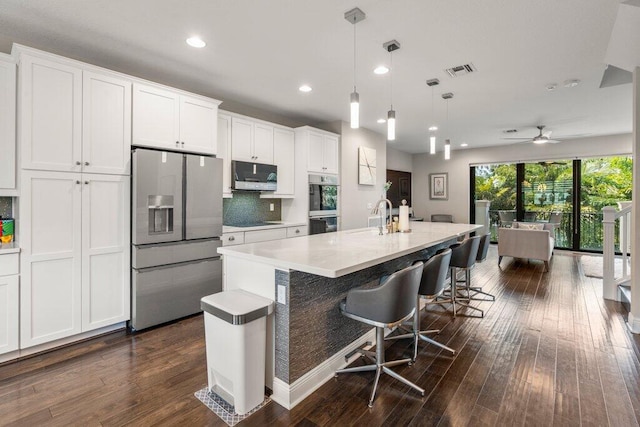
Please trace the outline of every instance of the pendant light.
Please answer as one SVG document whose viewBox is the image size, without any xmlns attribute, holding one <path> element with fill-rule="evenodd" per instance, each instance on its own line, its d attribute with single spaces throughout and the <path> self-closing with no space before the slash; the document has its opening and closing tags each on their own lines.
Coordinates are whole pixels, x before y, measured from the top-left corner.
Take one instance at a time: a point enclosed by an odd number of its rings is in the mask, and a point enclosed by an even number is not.
<svg viewBox="0 0 640 427">
<path fill-rule="evenodd" d="M 451 146 L 450 139 L 446 139 L 445 141 L 444 152 L 444 159 L 446 160 L 450 160 L 451 152 Z M 446 106 L 446 122 L 448 128 L 449 113 L 449 110 L 448 105 L 449 99 L 453 99 L 453 93 L 446 93 L 442 95 L 443 99 L 445 99 L 447 103 Z"/>
<path fill-rule="evenodd" d="M 428 129 L 430 133 L 429 140 L 429 151 L 432 156 L 436 153 L 436 137 L 435 133 L 438 129 L 436 125 L 431 125 Z M 431 115 L 435 117 L 434 110 L 435 112 L 434 105 L 434 87 L 439 84 L 439 79 L 436 78 L 427 80 L 427 85 L 431 87 L 432 95 Z"/>
<path fill-rule="evenodd" d="M 347 12 L 346 12 L 344 16 L 346 20 L 353 24 L 353 91 L 350 95 L 350 127 L 354 129 L 359 128 L 359 95 L 356 89 L 356 24 L 365 19 L 366 15 L 357 7 Z"/>
<path fill-rule="evenodd" d="M 387 115 L 387 138 L 390 142 L 395 140 L 396 126 L 396 113 L 393 107 L 392 97 L 393 91 L 392 79 L 393 73 L 393 67 L 392 52 L 400 48 L 400 44 L 395 40 L 392 40 L 383 44 L 383 48 L 390 53 L 390 93 L 391 107 Z"/>
</svg>

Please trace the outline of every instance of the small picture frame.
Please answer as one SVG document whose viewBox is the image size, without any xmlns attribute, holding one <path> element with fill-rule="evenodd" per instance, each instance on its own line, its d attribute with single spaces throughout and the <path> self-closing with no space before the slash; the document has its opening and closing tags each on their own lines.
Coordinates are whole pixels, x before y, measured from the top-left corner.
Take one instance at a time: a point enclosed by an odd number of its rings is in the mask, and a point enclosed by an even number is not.
<svg viewBox="0 0 640 427">
<path fill-rule="evenodd" d="M 448 173 L 430 173 L 429 176 L 429 182 L 430 200 L 448 200 Z"/>
</svg>

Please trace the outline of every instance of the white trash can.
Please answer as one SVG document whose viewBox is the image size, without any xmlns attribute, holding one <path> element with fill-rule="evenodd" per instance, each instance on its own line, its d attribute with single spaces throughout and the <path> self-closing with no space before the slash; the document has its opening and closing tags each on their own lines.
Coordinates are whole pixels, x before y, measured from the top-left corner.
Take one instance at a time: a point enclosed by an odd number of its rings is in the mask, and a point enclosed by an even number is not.
<svg viewBox="0 0 640 427">
<path fill-rule="evenodd" d="M 273 312 L 273 301 L 243 290 L 230 290 L 206 296 L 201 299 L 201 307 L 204 312 L 208 382 L 208 388 L 234 407 L 236 414 L 243 415 L 263 402 L 265 383 L 266 317 Z"/>
</svg>

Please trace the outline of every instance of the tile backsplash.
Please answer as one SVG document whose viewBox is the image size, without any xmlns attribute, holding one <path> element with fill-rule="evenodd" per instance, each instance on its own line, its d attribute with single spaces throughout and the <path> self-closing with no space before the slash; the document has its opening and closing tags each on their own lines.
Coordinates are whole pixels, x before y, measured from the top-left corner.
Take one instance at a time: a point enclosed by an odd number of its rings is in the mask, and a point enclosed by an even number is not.
<svg viewBox="0 0 640 427">
<path fill-rule="evenodd" d="M 0 216 L 3 218 L 11 218 L 12 216 L 12 198 L 10 197 L 0 197 Z"/>
<path fill-rule="evenodd" d="M 281 220 L 281 199 L 260 199 L 260 192 L 245 191 L 234 191 L 233 198 L 223 199 L 223 224 L 233 226 L 257 223 L 263 221 L 277 221 Z M 274 204 L 274 210 L 270 212 L 270 204 Z"/>
</svg>

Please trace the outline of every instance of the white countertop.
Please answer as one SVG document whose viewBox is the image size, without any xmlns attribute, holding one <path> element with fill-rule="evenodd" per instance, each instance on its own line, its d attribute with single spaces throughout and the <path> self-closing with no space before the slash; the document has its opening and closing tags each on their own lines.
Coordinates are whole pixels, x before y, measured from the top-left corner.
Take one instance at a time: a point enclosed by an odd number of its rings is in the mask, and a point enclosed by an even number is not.
<svg viewBox="0 0 640 427">
<path fill-rule="evenodd" d="M 296 270 L 326 277 L 335 278 L 379 264 L 455 238 L 481 228 L 482 225 L 421 222 L 411 222 L 412 232 L 387 234 L 380 236 L 377 228 L 367 228 L 304 236 L 293 239 L 286 239 L 218 248 L 218 252 L 224 255 L 269 264 L 279 268 Z"/>
<path fill-rule="evenodd" d="M 18 242 L 11 242 L 13 243 L 1 244 L 0 245 L 0 255 L 4 254 L 15 253 L 20 252 L 20 248 L 17 243 Z"/>
<path fill-rule="evenodd" d="M 257 226 L 245 227 L 231 226 L 223 225 L 223 233 L 230 233 L 261 230 L 277 228 L 282 228 L 298 226 L 305 226 L 308 224 L 305 222 L 294 222 L 272 221 L 266 221 L 266 224 Z"/>
</svg>

